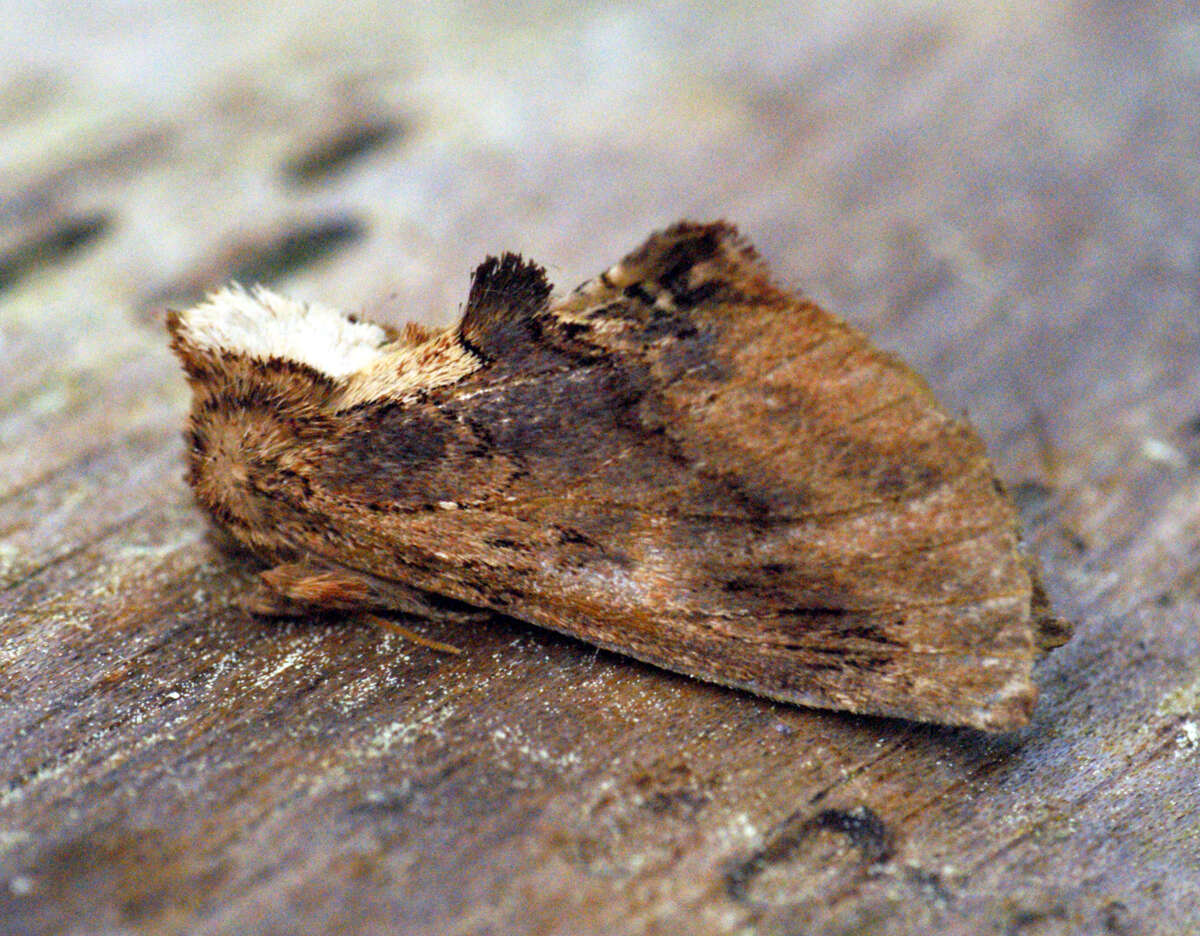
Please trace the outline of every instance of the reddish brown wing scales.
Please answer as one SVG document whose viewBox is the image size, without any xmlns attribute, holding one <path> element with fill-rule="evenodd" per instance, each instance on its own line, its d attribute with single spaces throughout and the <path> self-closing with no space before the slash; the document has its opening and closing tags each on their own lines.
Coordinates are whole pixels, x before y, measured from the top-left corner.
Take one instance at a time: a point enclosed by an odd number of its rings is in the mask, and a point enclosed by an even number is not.
<svg viewBox="0 0 1200 936">
<path fill-rule="evenodd" d="M 1036 699 L 1030 673 L 1038 648 L 1059 641 L 1019 546 L 1014 513 L 973 430 L 940 409 L 919 377 L 820 308 L 773 288 L 751 249 L 730 226 L 682 224 L 654 236 L 637 252 L 553 305 L 541 269 L 510 255 L 480 266 L 457 338 L 482 365 L 453 384 L 322 414 L 327 431 L 295 434 L 303 451 L 290 453 L 291 492 L 265 506 L 282 553 L 316 556 L 386 581 L 503 612 L 693 676 L 804 704 L 1002 730 L 1024 724 Z"/>
</svg>

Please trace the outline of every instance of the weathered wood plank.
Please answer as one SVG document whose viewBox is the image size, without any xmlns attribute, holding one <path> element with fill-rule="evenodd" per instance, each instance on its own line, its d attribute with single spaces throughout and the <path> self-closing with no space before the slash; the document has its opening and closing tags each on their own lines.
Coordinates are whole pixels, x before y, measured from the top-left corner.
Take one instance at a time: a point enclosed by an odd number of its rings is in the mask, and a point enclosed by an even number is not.
<svg viewBox="0 0 1200 936">
<path fill-rule="evenodd" d="M 9 2 L 0 49 L 0 715 L 0 932 L 811 933 L 1191 933 L 1200 927 L 1200 219 L 1200 23 L 1185 3 L 980 6 L 968 4 L 676 6 L 665 9 L 480 5 L 388 11 L 371 5 L 157 7 L 141 26 L 51 4 L 53 26 Z M 1042 702 L 1032 727 L 1008 738 L 802 710 L 689 681 L 515 622 L 415 624 L 466 653 L 441 655 L 353 621 L 260 622 L 236 608 L 250 569 L 215 546 L 181 479 L 183 383 L 165 348 L 161 311 L 235 275 L 383 317 L 448 323 L 465 297 L 468 270 L 488 252 L 519 249 L 546 263 L 561 288 L 571 286 L 679 215 L 737 220 L 779 271 L 907 357 L 953 406 L 969 409 L 1016 494 L 1056 604 L 1078 624 L 1077 638 L 1041 665 Z"/>
</svg>

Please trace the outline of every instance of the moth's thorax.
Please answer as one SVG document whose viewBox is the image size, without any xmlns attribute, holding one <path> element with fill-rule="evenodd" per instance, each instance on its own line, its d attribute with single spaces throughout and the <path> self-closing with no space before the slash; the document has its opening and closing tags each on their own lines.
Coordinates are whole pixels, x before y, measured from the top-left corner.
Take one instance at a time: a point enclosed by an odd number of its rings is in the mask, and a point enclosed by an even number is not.
<svg viewBox="0 0 1200 936">
<path fill-rule="evenodd" d="M 481 367 L 483 362 L 464 345 L 455 330 L 447 330 L 410 342 L 398 341 L 390 346 L 367 366 L 346 378 L 342 383 L 335 405 L 340 410 L 384 400 L 400 402 L 411 399 L 426 391 L 457 382 Z"/>
</svg>

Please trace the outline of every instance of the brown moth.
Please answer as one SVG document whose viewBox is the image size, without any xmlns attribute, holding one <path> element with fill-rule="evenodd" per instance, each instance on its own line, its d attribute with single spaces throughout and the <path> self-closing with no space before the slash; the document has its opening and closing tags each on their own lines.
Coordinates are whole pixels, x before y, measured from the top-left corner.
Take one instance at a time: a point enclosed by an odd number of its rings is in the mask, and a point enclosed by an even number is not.
<svg viewBox="0 0 1200 936">
<path fill-rule="evenodd" d="M 398 333 L 331 309 L 231 287 L 168 319 L 172 343 L 193 388 L 188 479 L 218 525 L 268 563 L 255 610 L 278 613 L 336 609 L 439 614 L 460 603 L 513 616 L 680 673 L 804 705 L 1005 731 L 1027 723 L 1035 701 L 1033 660 L 1069 637 L 1069 628 L 1050 614 L 1030 562 L 1021 552 L 1015 513 L 974 430 L 939 407 L 921 377 L 814 304 L 774 286 L 754 250 L 729 224 L 679 223 L 563 298 L 554 300 L 543 269 L 509 253 L 477 268 L 461 323 L 438 333 L 411 324 Z"/>
</svg>

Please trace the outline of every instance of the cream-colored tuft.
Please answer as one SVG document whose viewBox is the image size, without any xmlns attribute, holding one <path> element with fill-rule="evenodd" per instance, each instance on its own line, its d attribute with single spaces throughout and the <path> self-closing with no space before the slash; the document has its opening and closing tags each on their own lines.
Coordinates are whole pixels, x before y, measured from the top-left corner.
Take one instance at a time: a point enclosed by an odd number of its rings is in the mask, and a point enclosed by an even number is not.
<svg viewBox="0 0 1200 936">
<path fill-rule="evenodd" d="M 334 379 L 340 379 L 363 370 L 378 361 L 388 338 L 383 329 L 371 323 L 353 321 L 337 310 L 317 304 L 303 304 L 282 297 L 259 285 L 250 291 L 234 284 L 211 295 L 205 301 L 180 315 L 182 338 L 197 348 L 243 354 L 258 360 L 280 358 L 304 364 Z"/>
<path fill-rule="evenodd" d="M 433 334 L 425 340 L 411 345 L 393 344 L 373 362 L 347 380 L 337 404 L 339 409 L 379 400 L 407 401 L 428 390 L 458 382 L 482 366 L 482 361 L 461 343 L 454 328 Z"/>
</svg>

